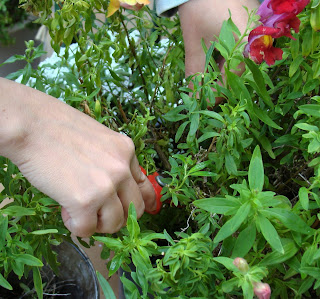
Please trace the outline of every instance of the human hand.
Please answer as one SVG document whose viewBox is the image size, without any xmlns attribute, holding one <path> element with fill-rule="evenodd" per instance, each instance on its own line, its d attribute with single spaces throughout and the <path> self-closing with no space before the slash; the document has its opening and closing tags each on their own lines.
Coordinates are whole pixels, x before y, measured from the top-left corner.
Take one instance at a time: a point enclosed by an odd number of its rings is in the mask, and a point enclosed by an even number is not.
<svg viewBox="0 0 320 299">
<path fill-rule="evenodd" d="M 219 0 L 191 0 L 179 6 L 179 11 L 185 47 L 185 76 L 188 77 L 204 70 L 205 62 L 205 55 L 201 43 L 202 37 L 208 49 L 211 45 L 211 41 L 215 41 L 214 36 L 219 36 L 223 21 L 229 19 L 229 9 L 230 9 L 233 22 L 234 22 L 243 34 L 247 24 L 248 16 L 243 6 L 247 7 L 249 11 L 257 8 L 259 4 L 257 0 L 227 0 L 223 1 Z M 222 58 L 218 63 L 221 73 L 222 79 L 224 79 L 224 61 Z M 240 65 L 238 74 L 242 73 L 245 67 Z M 216 104 L 217 104 L 224 99 L 220 98 L 216 99 Z"/>
<path fill-rule="evenodd" d="M 130 138 L 109 129 L 83 113 L 52 97 L 30 88 L 4 79 L 0 79 L 0 127 L 8 129 L 0 131 L 0 154 L 9 158 L 17 165 L 22 173 L 34 186 L 54 199 L 62 206 L 62 218 L 67 228 L 76 235 L 82 237 L 91 236 L 94 232 L 103 233 L 113 233 L 119 230 L 125 223 L 130 202 L 134 203 L 139 218 L 146 208 L 149 212 L 156 208 L 155 195 L 152 185 L 140 169 L 135 153 L 134 145 Z"/>
</svg>

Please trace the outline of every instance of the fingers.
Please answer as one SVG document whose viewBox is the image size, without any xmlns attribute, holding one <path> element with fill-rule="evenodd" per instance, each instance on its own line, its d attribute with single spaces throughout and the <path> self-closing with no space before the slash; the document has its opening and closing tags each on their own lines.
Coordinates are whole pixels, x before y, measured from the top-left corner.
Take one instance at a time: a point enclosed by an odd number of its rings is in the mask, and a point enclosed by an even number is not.
<svg viewBox="0 0 320 299">
<path fill-rule="evenodd" d="M 99 183 L 96 189 L 101 189 L 94 196 L 87 194 L 86 198 L 79 200 L 77 204 L 67 209 L 63 207 L 61 211 L 63 221 L 68 230 L 77 236 L 82 237 L 88 237 L 95 233 L 114 233 L 121 229 L 125 224 L 128 214 L 129 204 L 133 202 L 137 213 L 137 217 L 140 218 L 145 210 L 152 211 L 156 209 L 155 193 L 151 183 L 145 175 L 141 172 L 137 158 L 134 155 L 131 164 L 131 172 L 121 176 L 122 180 L 118 183 L 110 184 L 110 180 L 106 178 L 104 186 Z"/>
<path fill-rule="evenodd" d="M 146 176 L 142 172 L 139 166 L 139 164 L 137 159 L 134 155 L 134 157 L 131 164 L 131 172 L 134 179 L 138 186 L 144 202 L 145 206 L 145 210 L 150 211 L 154 211 L 156 208 L 156 196 L 153 188 L 152 185 Z"/>
<path fill-rule="evenodd" d="M 145 204 L 140 190 L 138 185 L 136 181 L 131 177 L 122 187 L 118 190 L 118 195 L 122 204 L 124 212 L 124 216 L 126 220 L 127 219 L 129 206 L 131 202 L 134 204 L 137 213 L 137 217 L 139 218 L 143 215 L 145 208 Z"/>
<path fill-rule="evenodd" d="M 126 220 L 126 218 L 123 205 L 118 196 L 117 198 L 111 201 L 108 201 L 108 204 L 104 204 L 102 208 L 98 211 L 98 220 L 97 227 L 95 232 L 100 233 L 107 233 L 111 234 L 116 232 L 120 230 L 125 224 Z"/>
<path fill-rule="evenodd" d="M 75 235 L 79 237 L 89 237 L 95 233 L 107 233 L 111 234 L 117 232 L 124 226 L 125 222 L 124 211 L 123 206 L 119 198 L 116 196 L 113 198 L 108 198 L 106 197 L 103 201 L 104 205 L 98 209 L 94 208 L 90 208 L 90 206 L 84 208 L 74 209 L 69 213 L 66 208 L 62 207 L 61 214 L 65 225 L 67 229 Z"/>
<path fill-rule="evenodd" d="M 79 211 L 76 216 L 72 217 L 69 213 L 66 208 L 62 207 L 61 211 L 61 215 L 64 223 L 67 229 L 74 234 L 79 237 L 89 237 L 96 231 L 97 223 L 97 215 L 96 213 L 88 214 L 84 211 Z"/>
</svg>

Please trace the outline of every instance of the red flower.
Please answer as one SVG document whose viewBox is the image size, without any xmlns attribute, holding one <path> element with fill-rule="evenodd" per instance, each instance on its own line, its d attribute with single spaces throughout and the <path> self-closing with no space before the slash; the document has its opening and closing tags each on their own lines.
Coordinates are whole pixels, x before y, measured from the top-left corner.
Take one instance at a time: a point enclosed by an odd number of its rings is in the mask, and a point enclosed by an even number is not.
<svg viewBox="0 0 320 299">
<path fill-rule="evenodd" d="M 289 13 L 292 14 L 296 15 L 300 13 L 306 6 L 310 1 L 311 0 L 271 0 L 270 3 L 272 9 L 275 14 Z"/>
<path fill-rule="evenodd" d="M 260 17 L 260 21 L 264 26 L 269 27 L 278 28 L 279 30 L 277 36 L 274 36 L 274 38 L 285 36 L 293 38 L 291 34 L 291 29 L 293 29 L 296 33 L 299 32 L 300 21 L 296 15 L 300 13 L 311 0 L 265 0 L 260 6 L 257 13 Z"/>
<path fill-rule="evenodd" d="M 278 34 L 278 29 L 268 27 L 260 26 L 251 31 L 248 39 L 248 43 L 245 48 L 244 53 L 245 57 L 250 57 L 253 61 L 259 64 L 265 61 L 269 65 L 273 65 L 276 60 L 281 60 L 283 52 L 280 48 L 273 47 L 273 38 Z"/>
<path fill-rule="evenodd" d="M 300 13 L 311 0 L 265 0 L 260 6 L 257 13 L 260 17 L 261 25 L 250 32 L 248 40 L 248 43 L 245 48 L 244 55 L 250 58 L 257 63 L 260 63 L 264 60 L 270 65 L 274 64 L 275 60 L 281 60 L 283 52 L 281 49 L 273 47 L 273 38 L 277 38 L 284 36 L 294 39 L 291 33 L 292 28 L 296 33 L 299 32 L 300 20 L 296 15 Z"/>
</svg>

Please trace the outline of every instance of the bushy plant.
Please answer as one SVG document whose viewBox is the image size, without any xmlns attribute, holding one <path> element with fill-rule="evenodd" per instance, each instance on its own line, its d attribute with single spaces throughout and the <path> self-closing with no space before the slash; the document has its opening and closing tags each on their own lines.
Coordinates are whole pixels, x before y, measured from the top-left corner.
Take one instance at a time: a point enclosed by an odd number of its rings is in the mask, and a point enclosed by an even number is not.
<svg viewBox="0 0 320 299">
<path fill-rule="evenodd" d="M 35 48 L 32 42 L 27 43 L 26 56 L 14 56 L 5 63 L 21 60 L 26 60 L 26 68 L 8 76 L 63 100 L 116 131 L 125 133 L 133 139 L 140 164 L 151 174 L 156 170 L 163 173 L 167 185 L 163 188 L 163 208 L 158 215 L 145 215 L 137 222 L 134 206 L 130 207 L 127 226 L 112 236 L 94 235 L 91 240 L 104 242 L 103 258 L 108 258 L 111 249 L 115 254 L 108 267 L 111 276 L 121 267 L 131 273 L 132 281 L 121 277 L 128 298 L 209 298 L 251 298 L 265 288 L 262 282 L 270 284 L 273 298 L 319 298 L 320 274 L 319 223 L 320 191 L 320 99 L 319 95 L 320 45 L 319 18 L 313 17 L 320 9 L 319 1 L 313 0 L 299 16 L 301 23 L 299 33 L 293 33 L 294 40 L 282 36 L 274 42 L 283 50 L 282 58 L 270 66 L 265 63 L 258 65 L 243 55 L 245 44 L 243 40 L 258 19 L 254 12 L 248 12 L 248 28 L 242 36 L 230 17 L 224 23 L 220 34 L 208 49 L 204 46 L 206 64 L 203 73 L 184 79 L 184 47 L 178 15 L 171 19 L 159 18 L 148 8 L 128 14 L 116 13 L 104 22 L 99 21 L 97 14 L 106 12 L 108 3 L 101 0 L 57 2 L 61 8 L 52 15 L 50 2 L 24 0 L 23 4 L 29 11 L 40 12 L 40 21 L 48 27 L 56 54 L 54 63 L 43 62 L 37 69 L 32 69 L 30 62 L 42 53 L 41 47 Z M 5 277 L 12 271 L 20 277 L 31 267 L 38 272 L 39 260 L 51 251 L 43 244 L 55 242 L 63 236 L 62 222 L 56 218 L 57 209 L 51 207 L 52 201 L 29 185 L 11 162 L 3 158 L 1 162 L 1 180 L 6 184 L 0 196 L 14 198 L 13 202 L 2 210 L 1 239 L 1 286 L 8 287 Z M 215 60 L 218 53 L 226 60 L 224 81 Z M 233 72 L 241 62 L 247 67 L 240 77 Z M 215 106 L 216 97 L 223 97 L 225 101 Z M 17 267 L 16 255 L 24 257 Z M 47 241 L 39 245 L 39 234 Z M 188 87 L 189 81 L 193 83 L 193 90 Z M 131 263 L 135 266 L 135 270 L 127 266 Z"/>
<path fill-rule="evenodd" d="M 14 38 L 10 35 L 10 31 L 16 24 L 16 26 L 20 24 L 20 25 L 26 20 L 28 16 L 27 12 L 23 9 L 19 7 L 19 0 L 1 0 L 0 3 L 0 12 L 1 16 L 0 23 L 0 42 L 2 45 L 6 45 L 10 44 L 14 42 Z"/>
</svg>

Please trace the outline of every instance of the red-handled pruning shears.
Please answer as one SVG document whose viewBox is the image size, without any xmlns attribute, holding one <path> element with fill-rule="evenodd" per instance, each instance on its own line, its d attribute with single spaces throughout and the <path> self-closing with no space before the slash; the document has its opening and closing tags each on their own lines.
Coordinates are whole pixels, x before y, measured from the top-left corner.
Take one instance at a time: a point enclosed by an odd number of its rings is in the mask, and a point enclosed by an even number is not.
<svg viewBox="0 0 320 299">
<path fill-rule="evenodd" d="M 162 205 L 161 199 L 162 195 L 161 193 L 162 189 L 165 185 L 162 180 L 164 178 L 161 176 L 156 172 L 151 175 L 147 176 L 153 187 L 156 195 L 156 209 L 152 211 L 148 211 L 146 210 L 147 213 L 154 215 L 159 213 L 161 209 Z M 141 171 L 146 175 L 146 171 L 140 166 Z"/>
</svg>

